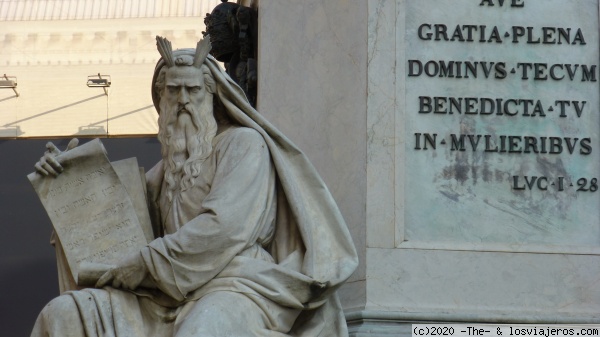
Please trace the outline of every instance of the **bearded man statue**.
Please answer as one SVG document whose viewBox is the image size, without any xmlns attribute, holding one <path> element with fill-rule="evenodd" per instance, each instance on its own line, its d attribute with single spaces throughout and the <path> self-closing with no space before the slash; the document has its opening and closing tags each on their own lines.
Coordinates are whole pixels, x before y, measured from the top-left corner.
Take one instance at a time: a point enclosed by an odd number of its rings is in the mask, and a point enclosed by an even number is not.
<svg viewBox="0 0 600 337">
<path fill-rule="evenodd" d="M 332 197 L 323 182 L 302 152 L 252 108 L 242 91 L 208 54 L 210 44 L 207 37 L 194 49 L 172 50 L 169 40 L 157 37 L 160 58 L 154 73 L 152 97 L 159 114 L 159 137 L 162 147 L 162 160 L 147 173 L 148 201 L 153 224 L 159 231 L 158 237 L 135 254 L 123 257 L 119 264 L 105 273 L 94 288 L 67 292 L 51 301 L 41 312 L 34 327 L 32 336 L 196 337 L 249 336 L 347 336 L 347 329 L 336 291 L 357 267 L 357 255 L 346 225 Z M 41 174 L 52 174 L 63 171 L 60 163 L 51 156 L 45 156 L 35 167 Z"/>
</svg>

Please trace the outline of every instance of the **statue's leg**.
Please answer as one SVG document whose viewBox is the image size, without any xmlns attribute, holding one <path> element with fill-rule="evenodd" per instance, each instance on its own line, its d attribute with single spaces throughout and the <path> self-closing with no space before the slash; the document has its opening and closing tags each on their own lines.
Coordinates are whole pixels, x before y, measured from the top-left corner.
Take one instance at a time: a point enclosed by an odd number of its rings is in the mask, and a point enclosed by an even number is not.
<svg viewBox="0 0 600 337">
<path fill-rule="evenodd" d="M 178 318 L 175 327 L 175 337 L 220 337 L 227 336 L 244 337 L 267 336 L 280 337 L 289 335 L 269 329 L 280 329 L 282 325 L 275 328 L 261 307 L 248 297 L 257 295 L 247 295 L 226 291 L 219 291 L 208 294 L 193 304 L 188 312 L 182 312 L 182 319 Z M 284 311 L 281 316 L 287 316 Z M 290 329 L 286 327 L 284 332 Z"/>
<path fill-rule="evenodd" d="M 44 308 L 39 315 L 34 326 L 31 337 L 84 337 L 85 335 L 78 309 L 74 300 L 70 295 L 63 295 L 54 299 L 48 304 Z"/>
</svg>

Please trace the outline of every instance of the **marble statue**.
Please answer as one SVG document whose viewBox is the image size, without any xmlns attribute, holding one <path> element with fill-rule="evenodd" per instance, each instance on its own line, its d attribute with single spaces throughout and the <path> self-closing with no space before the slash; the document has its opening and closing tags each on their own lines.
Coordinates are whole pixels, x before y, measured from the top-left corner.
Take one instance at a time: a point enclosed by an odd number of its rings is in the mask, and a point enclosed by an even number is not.
<svg viewBox="0 0 600 337">
<path fill-rule="evenodd" d="M 95 288 L 67 292 L 51 301 L 39 314 L 31 336 L 178 336 L 328 336 L 347 336 L 347 329 L 336 291 L 358 266 L 357 255 L 346 225 L 332 197 L 321 179 L 303 153 L 250 106 L 243 92 L 219 66 L 217 62 L 208 52 L 210 45 L 207 38 L 199 42 L 196 49 L 172 50 L 169 40 L 157 37 L 159 51 L 162 57 L 156 67 L 153 80 L 152 97 L 159 114 L 159 137 L 162 147 L 162 160 L 146 174 L 149 205 L 152 221 L 162 230 L 159 236 L 134 254 L 125 257 L 114 267 L 101 276 Z M 51 151 L 35 165 L 39 174 L 58 175 L 63 169 Z"/>
</svg>

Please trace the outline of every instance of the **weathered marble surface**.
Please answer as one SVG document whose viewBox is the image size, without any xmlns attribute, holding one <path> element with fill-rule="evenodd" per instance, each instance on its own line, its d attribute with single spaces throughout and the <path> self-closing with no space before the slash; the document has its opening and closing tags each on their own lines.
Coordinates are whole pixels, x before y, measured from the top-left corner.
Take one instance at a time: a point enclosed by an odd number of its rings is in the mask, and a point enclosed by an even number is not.
<svg viewBox="0 0 600 337">
<path fill-rule="evenodd" d="M 456 82 L 448 79 L 408 78 L 408 59 L 412 59 L 526 62 L 598 63 L 598 1 L 570 2 L 525 0 L 526 10 L 495 7 L 495 11 L 478 7 L 480 2 L 379 0 L 364 4 L 279 1 L 262 0 L 261 22 L 260 105 L 269 118 L 305 148 L 330 186 L 348 222 L 361 255 L 362 266 L 341 291 L 352 336 L 406 335 L 405 321 L 441 320 L 494 322 L 505 317 L 515 322 L 550 322 L 555 319 L 571 322 L 597 322 L 599 288 L 595 285 L 600 278 L 598 250 L 599 224 L 598 193 L 511 192 L 509 175 L 558 175 L 559 159 L 572 176 L 594 178 L 598 171 L 598 83 L 536 83 L 514 79 Z M 536 158 L 518 155 L 525 160 L 474 153 L 465 155 L 477 174 L 477 180 L 469 170 L 466 181 L 439 176 L 445 167 L 457 164 L 457 154 L 446 152 L 441 144 L 436 151 L 415 151 L 415 132 L 434 132 L 447 137 L 449 133 L 537 135 L 554 134 L 583 138 L 585 133 L 594 139 L 592 156 L 564 155 L 549 158 L 548 171 L 541 170 Z M 479 116 L 469 119 L 477 123 L 461 123 L 461 116 L 418 115 L 418 95 L 459 96 L 537 98 L 547 110 L 558 99 L 587 100 L 581 120 L 572 115 L 557 122 L 558 111 L 548 112 L 546 118 L 493 118 L 486 126 Z M 420 21 L 447 25 L 482 24 L 509 29 L 512 25 L 581 27 L 586 35 L 586 46 L 519 46 L 520 53 L 510 42 L 499 45 L 416 41 L 415 36 Z M 496 167 L 502 180 L 484 181 L 484 166 Z M 293 111 L 287 115 L 277 113 L 285 105 Z M 288 89 L 295 88 L 297 95 L 285 96 Z M 571 297 L 583 300 L 569 302 Z M 562 304 L 565 310 L 554 309 Z"/>
<path fill-rule="evenodd" d="M 408 1 L 404 8 L 405 24 L 396 23 L 396 32 L 405 30 L 403 45 L 405 59 L 397 58 L 407 67 L 401 72 L 396 72 L 396 83 L 406 82 L 405 100 L 398 105 L 398 110 L 404 110 L 405 120 L 397 126 L 405 129 L 405 176 L 405 219 L 404 234 L 407 241 L 435 242 L 534 244 L 599 247 L 600 243 L 600 192 L 577 191 L 579 178 L 587 179 L 586 189 L 591 187 L 600 170 L 599 134 L 600 130 L 598 68 L 598 1 L 590 0 L 567 4 L 562 1 L 525 1 L 523 7 L 511 7 L 509 1 L 501 8 L 496 0 L 494 8 L 471 1 Z M 480 110 L 481 99 L 502 100 L 532 100 L 527 112 L 524 104 L 509 103 L 508 110 L 516 112 L 516 117 L 497 111 L 491 114 L 466 114 L 466 97 L 476 98 L 475 109 Z M 462 113 L 425 113 L 420 112 L 419 96 L 463 98 Z M 422 73 L 419 77 L 416 60 L 432 73 L 441 62 L 462 62 L 461 66 L 453 66 L 453 74 L 429 76 Z M 477 25 L 470 42 L 466 33 L 462 41 L 445 41 L 445 35 L 435 33 L 444 28 L 451 39 L 457 25 Z M 538 145 L 525 149 L 525 140 L 519 140 L 514 153 L 509 153 L 509 146 L 500 144 L 503 136 L 508 141 L 508 136 L 534 136 Z M 534 154 L 535 149 L 542 152 L 541 137 L 560 137 L 561 147 L 553 147 L 559 154 Z M 437 149 L 427 148 L 421 135 L 417 144 L 415 133 L 437 134 Z M 464 150 L 453 150 L 452 135 L 465 137 Z M 546 177 L 547 181 L 525 188 L 525 178 Z M 477 74 L 468 73 L 464 62 L 473 62 Z M 570 101 L 563 115 L 557 100 Z M 480 137 L 475 152 L 469 136 Z M 583 109 L 579 118 L 573 101 L 577 101 Z M 570 81 L 566 64 L 572 68 L 574 79 Z M 543 27 L 551 27 L 544 43 Z M 569 33 L 569 40 L 559 33 L 560 28 Z M 570 154 L 565 136 L 574 146 Z M 587 77 L 583 70 L 587 68 L 593 76 Z M 420 39 L 419 33 L 425 38 L 431 33 L 431 40 Z M 490 70 L 489 76 L 485 76 L 484 66 Z M 547 139 L 546 152 L 552 150 Z M 552 80 L 552 73 L 558 78 L 563 80 Z M 449 102 L 441 110 L 449 110 Z M 533 110 L 538 101 L 540 110 Z M 521 26 L 525 36 L 519 36 Z"/>
<path fill-rule="evenodd" d="M 572 5 L 556 2 L 527 1 L 527 6 L 540 13 L 555 13 L 531 17 L 525 13 L 512 15 L 507 8 L 496 8 L 498 12 L 490 14 L 470 2 L 435 2 L 435 10 L 430 10 L 433 2 L 421 1 L 417 2 L 384 0 L 369 2 L 369 47 L 367 132 L 370 136 L 367 172 L 378 172 L 370 178 L 378 186 L 366 204 L 377 205 L 377 214 L 367 217 L 367 255 L 366 310 L 349 314 L 363 324 L 356 328 L 356 336 L 363 336 L 360 327 L 377 324 L 378 318 L 390 322 L 429 320 L 494 322 L 500 320 L 516 322 L 597 322 L 600 271 L 596 267 L 600 261 L 598 254 L 598 194 L 568 191 L 564 193 L 532 191 L 511 193 L 507 173 L 535 175 L 540 163 L 533 157 L 524 159 L 488 157 L 487 165 L 501 169 L 503 180 L 486 182 L 480 174 L 476 184 L 471 171 L 463 184 L 455 178 L 442 179 L 439 172 L 457 160 L 439 144 L 437 151 L 415 151 L 414 132 L 460 133 L 503 134 L 553 133 L 573 137 L 591 136 L 594 149 L 591 156 L 567 155 L 551 158 L 551 162 L 561 161 L 569 175 L 593 178 L 599 173 L 597 156 L 598 138 L 598 82 L 574 84 L 524 81 L 520 80 L 453 82 L 448 79 L 412 78 L 407 75 L 408 59 L 441 60 L 500 60 L 513 63 L 521 58 L 529 62 L 598 63 L 598 1 L 587 1 Z M 497 46 L 415 41 L 417 23 L 443 23 L 450 27 L 457 24 L 517 25 L 514 20 L 528 26 L 550 25 L 582 28 L 586 33 L 586 45 L 579 48 L 555 46 L 548 51 L 542 47 Z M 540 98 L 546 109 L 557 99 L 587 100 L 590 105 L 580 120 L 572 115 L 561 120 L 556 111 L 547 113 L 546 119 L 514 121 L 493 117 L 488 126 L 476 115 L 472 130 L 460 125 L 465 115 L 418 115 L 418 95 L 463 96 Z M 483 170 L 483 155 L 467 154 L 477 170 Z M 439 192 L 456 193 L 456 201 Z M 521 211 L 511 210 L 510 206 L 523 206 Z M 553 170 L 539 172 L 550 176 Z M 472 10 L 464 11 L 464 6 L 473 6 Z M 391 324 L 388 329 L 402 331 Z"/>
<path fill-rule="evenodd" d="M 367 60 L 366 19 L 367 1 L 333 2 L 325 1 L 261 0 L 259 12 L 259 89 L 258 110 L 295 142 L 302 144 L 302 149 L 311 160 L 329 187 L 349 227 L 360 257 L 360 265 L 349 281 L 352 290 L 341 290 L 348 295 L 348 306 L 361 306 L 364 301 L 365 264 L 364 260 L 366 233 L 366 192 L 368 187 L 365 175 L 367 152 L 366 120 L 364 114 L 367 102 L 367 87 L 366 78 Z"/>
</svg>

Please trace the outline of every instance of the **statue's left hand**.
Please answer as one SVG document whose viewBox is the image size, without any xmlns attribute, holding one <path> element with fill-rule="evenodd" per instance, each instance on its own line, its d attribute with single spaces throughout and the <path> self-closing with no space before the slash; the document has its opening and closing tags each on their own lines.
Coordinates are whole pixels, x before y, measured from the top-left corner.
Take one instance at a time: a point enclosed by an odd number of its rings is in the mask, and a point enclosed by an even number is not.
<svg viewBox="0 0 600 337">
<path fill-rule="evenodd" d="M 48 142 L 46 145 L 47 150 L 37 163 L 34 166 L 37 172 L 45 176 L 57 176 L 63 172 L 63 168 L 60 162 L 58 161 L 57 156 L 61 154 L 61 152 L 52 142 Z M 73 138 L 69 143 L 65 151 L 68 151 L 74 148 L 78 145 L 79 141 L 77 138 Z"/>
<path fill-rule="evenodd" d="M 148 274 L 148 270 L 139 252 L 127 256 L 118 263 L 116 267 L 109 270 L 103 275 L 100 278 L 96 284 L 96 288 L 100 288 L 109 285 L 115 288 L 121 288 L 133 290 L 139 286 Z"/>
</svg>

